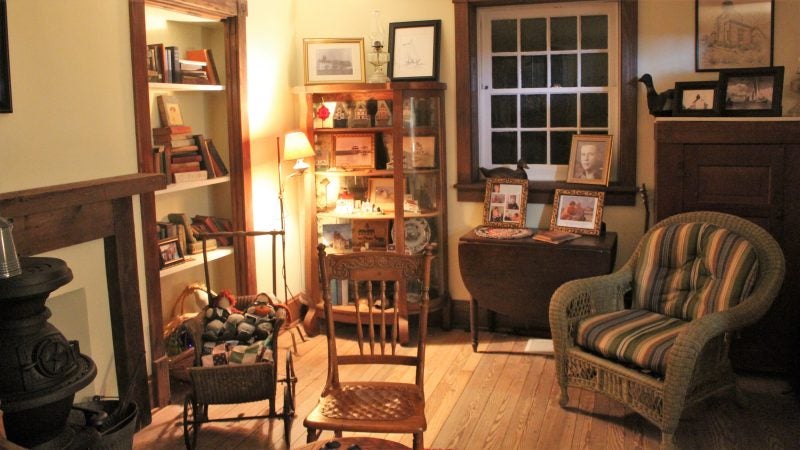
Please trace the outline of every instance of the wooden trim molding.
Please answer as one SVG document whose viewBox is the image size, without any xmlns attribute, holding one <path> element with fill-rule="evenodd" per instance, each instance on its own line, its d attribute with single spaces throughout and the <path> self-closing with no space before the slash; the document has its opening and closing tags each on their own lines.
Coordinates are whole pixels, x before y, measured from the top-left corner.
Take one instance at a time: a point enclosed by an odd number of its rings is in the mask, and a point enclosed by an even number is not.
<svg viewBox="0 0 800 450">
<path fill-rule="evenodd" d="M 480 178 L 478 167 L 478 150 L 477 125 L 478 119 L 477 96 L 477 12 L 480 7 L 532 4 L 556 3 L 552 0 L 453 0 L 455 24 L 456 104 L 456 144 L 457 197 L 459 201 L 480 202 L 484 200 L 485 181 Z M 638 30 L 638 0 L 618 0 L 620 7 L 621 52 L 620 60 L 620 136 L 614 136 L 619 143 L 619 153 L 616 181 L 606 188 L 600 186 L 606 193 L 606 205 L 634 205 L 637 191 L 636 181 L 637 133 L 637 99 L 638 87 L 637 64 Z M 575 186 L 562 182 L 530 181 L 528 203 L 551 203 L 554 189 Z"/>
</svg>

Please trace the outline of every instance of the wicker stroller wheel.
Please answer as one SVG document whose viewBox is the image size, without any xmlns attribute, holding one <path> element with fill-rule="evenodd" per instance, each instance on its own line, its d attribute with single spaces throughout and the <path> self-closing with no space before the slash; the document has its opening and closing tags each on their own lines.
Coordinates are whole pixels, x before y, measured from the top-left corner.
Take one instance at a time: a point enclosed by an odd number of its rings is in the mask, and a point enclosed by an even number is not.
<svg viewBox="0 0 800 450">
<path fill-rule="evenodd" d="M 184 439 L 187 450 L 196 449 L 197 437 L 200 427 L 206 418 L 206 405 L 199 405 L 192 394 L 188 394 L 185 398 L 184 403 L 183 419 Z"/>
<path fill-rule="evenodd" d="M 290 351 L 286 351 L 285 374 L 285 380 L 282 417 L 284 424 L 284 438 L 288 449 L 291 444 L 291 430 L 295 413 L 295 385 L 297 381 L 294 371 L 292 355 Z"/>
</svg>

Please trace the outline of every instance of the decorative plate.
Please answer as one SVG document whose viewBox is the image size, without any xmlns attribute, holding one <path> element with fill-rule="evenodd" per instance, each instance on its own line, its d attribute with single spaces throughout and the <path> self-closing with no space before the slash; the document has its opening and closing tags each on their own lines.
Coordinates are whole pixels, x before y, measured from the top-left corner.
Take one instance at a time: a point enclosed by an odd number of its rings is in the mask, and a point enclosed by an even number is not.
<svg viewBox="0 0 800 450">
<path fill-rule="evenodd" d="M 533 234 L 533 230 L 528 228 L 508 228 L 486 227 L 479 227 L 475 229 L 475 234 L 480 237 L 495 239 L 516 239 L 530 236 Z"/>
<path fill-rule="evenodd" d="M 431 230 L 427 220 L 420 218 L 412 218 L 406 220 L 404 225 L 405 245 L 405 250 L 407 254 L 415 254 L 421 252 L 425 246 L 429 243 L 431 236 Z M 393 227 L 391 232 L 393 241 L 395 240 Z"/>
</svg>

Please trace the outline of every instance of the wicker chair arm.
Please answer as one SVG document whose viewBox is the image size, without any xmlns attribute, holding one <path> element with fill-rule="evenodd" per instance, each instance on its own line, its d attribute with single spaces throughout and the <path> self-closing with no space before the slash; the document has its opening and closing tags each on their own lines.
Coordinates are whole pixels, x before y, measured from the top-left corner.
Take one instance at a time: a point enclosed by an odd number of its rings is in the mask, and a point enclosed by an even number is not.
<svg viewBox="0 0 800 450">
<path fill-rule="evenodd" d="M 564 349 L 573 345 L 574 335 L 573 331 L 577 323 L 583 318 L 600 313 L 615 311 L 624 308 L 624 294 L 630 290 L 633 274 L 628 265 L 611 274 L 574 280 L 565 283 L 556 290 L 551 298 L 549 309 L 549 319 L 554 345 L 559 346 Z"/>
</svg>

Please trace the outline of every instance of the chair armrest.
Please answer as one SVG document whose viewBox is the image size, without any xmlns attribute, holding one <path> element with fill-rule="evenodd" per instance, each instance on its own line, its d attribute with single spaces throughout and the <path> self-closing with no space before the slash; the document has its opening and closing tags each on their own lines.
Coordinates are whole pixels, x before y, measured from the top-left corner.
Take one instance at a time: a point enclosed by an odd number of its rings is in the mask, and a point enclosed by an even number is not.
<svg viewBox="0 0 800 450">
<path fill-rule="evenodd" d="M 555 346 L 565 349 L 573 345 L 574 335 L 573 331 L 580 320 L 589 316 L 622 309 L 624 305 L 624 295 L 631 289 L 633 274 L 631 267 L 627 265 L 612 274 L 574 280 L 565 283 L 558 288 L 552 296 L 549 308 L 549 317 L 551 332 Z"/>
</svg>

